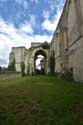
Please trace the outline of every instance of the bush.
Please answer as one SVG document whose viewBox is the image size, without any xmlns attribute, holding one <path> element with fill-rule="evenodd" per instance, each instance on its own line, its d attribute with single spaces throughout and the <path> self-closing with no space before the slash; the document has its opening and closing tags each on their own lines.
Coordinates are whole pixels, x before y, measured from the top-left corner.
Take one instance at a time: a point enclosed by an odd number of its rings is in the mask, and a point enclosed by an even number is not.
<svg viewBox="0 0 83 125">
<path fill-rule="evenodd" d="M 73 81 L 73 73 L 72 69 L 68 69 L 70 70 L 65 70 L 64 73 L 61 74 L 61 77 L 66 80 L 71 81 Z"/>
</svg>

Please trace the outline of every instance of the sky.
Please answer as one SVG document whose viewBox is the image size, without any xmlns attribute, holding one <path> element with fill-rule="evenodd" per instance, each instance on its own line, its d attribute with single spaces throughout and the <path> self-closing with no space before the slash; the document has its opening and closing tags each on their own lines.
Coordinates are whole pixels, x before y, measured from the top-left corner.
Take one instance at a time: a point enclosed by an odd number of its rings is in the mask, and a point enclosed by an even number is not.
<svg viewBox="0 0 83 125">
<path fill-rule="evenodd" d="M 56 28 L 60 17 L 64 6 L 65 0 L 0 0 L 0 66 L 7 66 L 9 61 L 9 53 L 11 52 L 11 48 L 14 47 L 20 46 L 24 46 L 28 49 L 31 45 L 31 42 L 42 42 L 46 41 L 51 42 L 51 40 L 53 36 L 53 34 Z"/>
</svg>

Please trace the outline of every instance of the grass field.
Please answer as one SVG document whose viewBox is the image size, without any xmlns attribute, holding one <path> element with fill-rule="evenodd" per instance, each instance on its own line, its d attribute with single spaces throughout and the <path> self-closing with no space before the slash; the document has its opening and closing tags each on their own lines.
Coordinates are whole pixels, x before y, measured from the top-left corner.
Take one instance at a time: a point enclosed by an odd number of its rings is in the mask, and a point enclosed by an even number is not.
<svg viewBox="0 0 83 125">
<path fill-rule="evenodd" d="M 83 125 L 83 84 L 73 83 L 68 82 L 63 80 L 61 81 L 54 77 L 42 76 L 34 76 L 36 77 L 31 77 L 19 78 L 7 80 L 0 80 L 0 125 Z"/>
</svg>

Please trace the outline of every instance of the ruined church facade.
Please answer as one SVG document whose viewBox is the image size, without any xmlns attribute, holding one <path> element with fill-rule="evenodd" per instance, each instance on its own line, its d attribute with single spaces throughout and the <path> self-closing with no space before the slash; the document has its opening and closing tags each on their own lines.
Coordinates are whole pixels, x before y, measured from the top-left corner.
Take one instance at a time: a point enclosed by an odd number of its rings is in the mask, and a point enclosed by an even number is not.
<svg viewBox="0 0 83 125">
<path fill-rule="evenodd" d="M 12 52 L 10 54 L 10 60 L 9 58 L 10 62 L 9 63 L 11 64 L 15 58 L 15 64 L 16 70 L 17 72 L 21 72 L 21 64 L 24 63 L 25 67 L 25 71 L 26 75 L 35 75 L 36 73 L 36 60 L 38 55 L 42 55 L 44 58 L 44 71 L 45 69 L 44 74 L 48 74 L 48 56 L 49 58 L 48 53 L 49 52 L 48 48 L 43 48 L 42 44 L 40 43 L 31 43 L 31 47 L 29 49 L 25 49 L 27 48 L 20 46 L 22 47 L 12 47 Z"/>
<path fill-rule="evenodd" d="M 83 0 L 66 0 L 64 8 L 61 16 L 56 29 L 53 35 L 52 42 L 51 40 L 49 51 L 48 49 L 46 50 L 42 49 L 42 47 L 41 46 L 37 46 L 31 47 L 31 51 L 30 48 L 28 51 L 25 47 L 21 47 L 13 48 L 11 53 L 10 56 L 10 64 L 13 59 L 14 56 L 16 63 L 16 70 L 18 71 L 22 70 L 20 68 L 20 63 L 23 62 L 25 63 L 25 68 L 27 73 L 27 67 L 29 66 L 30 70 L 29 69 L 30 75 L 33 71 L 35 74 L 34 65 L 34 57 L 37 51 L 37 50 L 42 52 L 45 53 L 46 57 L 46 67 L 45 71 L 48 75 L 49 71 L 49 59 L 52 52 L 54 51 L 55 55 L 55 72 L 62 73 L 66 70 L 72 70 L 74 80 L 77 81 L 83 81 Z M 28 64 L 32 64 L 30 65 Z"/>
</svg>

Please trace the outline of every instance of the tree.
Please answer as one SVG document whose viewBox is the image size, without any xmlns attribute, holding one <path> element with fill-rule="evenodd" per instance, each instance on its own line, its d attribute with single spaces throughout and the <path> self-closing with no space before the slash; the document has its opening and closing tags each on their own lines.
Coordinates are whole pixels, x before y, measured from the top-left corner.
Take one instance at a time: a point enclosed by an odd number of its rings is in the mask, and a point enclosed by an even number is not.
<svg viewBox="0 0 83 125">
<path fill-rule="evenodd" d="M 25 65 L 23 61 L 21 64 L 21 72 L 23 78 L 25 75 Z"/>
<path fill-rule="evenodd" d="M 56 73 L 55 72 L 55 52 L 53 50 L 49 59 L 49 63 L 51 75 L 52 74 Z"/>
<path fill-rule="evenodd" d="M 2 67 L 0 65 L 0 72 L 2 72 Z"/>
<path fill-rule="evenodd" d="M 12 63 L 11 61 L 11 64 L 8 65 L 8 70 L 11 71 L 16 71 L 15 64 L 15 58 Z"/>
<path fill-rule="evenodd" d="M 42 44 L 43 49 L 48 49 L 50 46 L 50 44 L 46 41 L 43 43 Z"/>
</svg>

